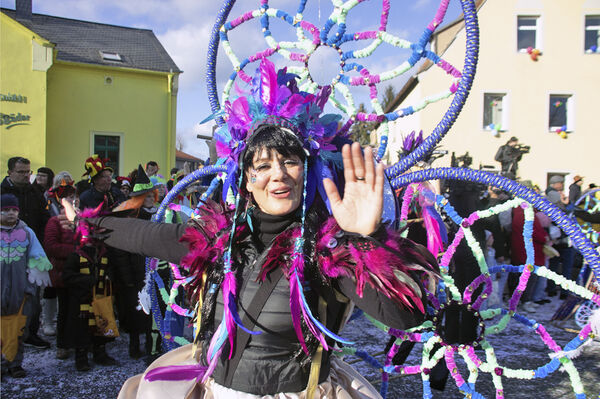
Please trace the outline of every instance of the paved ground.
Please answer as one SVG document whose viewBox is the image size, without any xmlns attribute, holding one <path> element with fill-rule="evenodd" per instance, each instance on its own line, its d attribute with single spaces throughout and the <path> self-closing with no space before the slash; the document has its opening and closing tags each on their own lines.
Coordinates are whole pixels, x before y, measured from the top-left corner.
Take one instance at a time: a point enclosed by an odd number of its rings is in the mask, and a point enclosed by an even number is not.
<svg viewBox="0 0 600 399">
<path fill-rule="evenodd" d="M 3 378 L 0 394 L 3 399 L 68 399 L 83 398 L 88 399 L 115 398 L 123 382 L 130 376 L 142 372 L 145 367 L 143 361 L 129 359 L 127 355 L 127 341 L 123 338 L 119 338 L 109 346 L 109 352 L 121 362 L 118 367 L 95 367 L 90 373 L 80 373 L 75 370 L 73 359 L 56 360 L 54 350 L 39 350 L 27 348 L 24 365 L 29 375 L 26 379 L 16 380 L 9 377 Z M 548 350 L 536 333 L 516 323 L 511 323 L 506 331 L 490 339 L 495 348 L 500 364 L 506 367 L 532 369 L 542 366 L 549 361 Z M 503 379 L 505 398 L 574 398 L 569 382 L 568 373 L 557 371 L 546 379 L 530 380 Z M 588 398 L 596 398 L 600 391 L 600 341 L 588 345 L 583 354 L 573 361 L 579 371 Z M 362 317 L 348 325 L 343 335 L 356 341 L 359 347 L 373 354 L 381 350 L 386 341 L 386 337 Z M 418 398 L 423 397 L 420 376 L 398 377 L 390 381 L 388 398 Z M 529 316 L 545 325 L 548 331 L 559 345 L 563 346 L 575 335 L 560 328 L 550 325 L 547 321 L 558 305 L 556 301 L 541 308 Z M 487 398 L 494 398 L 494 390 L 489 374 L 480 374 L 475 388 Z M 360 362 L 353 365 L 378 387 L 380 375 L 364 363 Z M 450 379 L 445 392 L 433 392 L 433 398 L 463 398 Z M 417 344 L 406 364 L 419 364 L 421 346 Z M 465 374 L 464 363 L 457 362 L 460 370 Z"/>
</svg>

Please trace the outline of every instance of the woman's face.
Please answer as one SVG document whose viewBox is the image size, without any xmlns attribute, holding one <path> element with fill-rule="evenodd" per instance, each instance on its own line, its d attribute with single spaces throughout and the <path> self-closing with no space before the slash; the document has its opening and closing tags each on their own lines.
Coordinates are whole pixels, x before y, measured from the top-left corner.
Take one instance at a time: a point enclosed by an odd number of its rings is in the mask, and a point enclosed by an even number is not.
<svg viewBox="0 0 600 399">
<path fill-rule="evenodd" d="M 36 176 L 36 183 L 41 186 L 43 187 L 47 187 L 48 183 L 48 174 L 40 172 L 38 172 Z"/>
<path fill-rule="evenodd" d="M 151 208 L 154 204 L 154 193 L 155 192 L 151 191 L 147 193 L 143 203 L 143 206 L 147 208 Z"/>
<path fill-rule="evenodd" d="M 246 170 L 246 190 L 251 193 L 255 203 L 261 211 L 271 215 L 286 215 L 294 211 L 300 206 L 302 198 L 304 174 L 304 167 L 300 158 L 295 155 L 285 157 L 275 150 L 268 151 L 264 148 L 257 152 L 253 160 L 251 167 Z"/>
</svg>

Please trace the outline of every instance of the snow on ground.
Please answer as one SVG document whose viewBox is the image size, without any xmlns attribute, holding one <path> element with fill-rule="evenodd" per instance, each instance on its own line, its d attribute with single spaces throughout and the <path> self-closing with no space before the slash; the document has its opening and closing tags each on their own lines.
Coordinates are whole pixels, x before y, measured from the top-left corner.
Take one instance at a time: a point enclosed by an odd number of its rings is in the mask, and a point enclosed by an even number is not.
<svg viewBox="0 0 600 399">
<path fill-rule="evenodd" d="M 41 350 L 27 347 L 23 366 L 29 375 L 24 379 L 15 379 L 3 375 L 0 394 L 3 399 L 91 399 L 116 398 L 121 385 L 129 377 L 142 372 L 145 367 L 143 360 L 133 360 L 128 357 L 127 338 L 121 337 L 107 346 L 108 352 L 120 362 L 118 367 L 94 366 L 91 372 L 83 373 L 75 371 L 74 359 L 60 360 L 55 358 L 54 341 L 52 350 Z M 525 369 L 535 369 L 547 363 L 549 351 L 535 332 L 515 322 L 511 322 L 505 331 L 490 338 L 501 366 Z M 545 379 L 531 380 L 520 380 L 503 378 L 505 398 L 574 398 L 567 373 L 559 370 Z M 595 398 L 600 392 L 600 342 L 596 341 L 586 347 L 582 355 L 573 361 L 578 369 L 588 398 Z M 348 324 L 342 335 L 356 342 L 358 347 L 372 354 L 381 351 L 387 341 L 386 336 L 363 317 Z M 536 312 L 527 316 L 543 324 L 561 348 L 576 335 L 547 322 L 560 303 L 555 297 L 554 302 L 543 306 Z M 387 398 L 422 398 L 421 376 L 405 376 L 390 380 Z M 477 381 L 476 390 L 487 398 L 493 398 L 495 393 L 489 374 L 481 373 Z M 379 387 L 380 374 L 363 361 L 353 364 L 365 377 Z M 445 392 L 433 391 L 433 398 L 462 398 L 450 376 Z M 419 364 L 421 345 L 417 344 L 406 364 Z M 464 364 L 457 355 L 457 362 L 462 374 L 466 377 Z M 483 353 L 478 351 L 478 357 L 482 357 Z"/>
</svg>

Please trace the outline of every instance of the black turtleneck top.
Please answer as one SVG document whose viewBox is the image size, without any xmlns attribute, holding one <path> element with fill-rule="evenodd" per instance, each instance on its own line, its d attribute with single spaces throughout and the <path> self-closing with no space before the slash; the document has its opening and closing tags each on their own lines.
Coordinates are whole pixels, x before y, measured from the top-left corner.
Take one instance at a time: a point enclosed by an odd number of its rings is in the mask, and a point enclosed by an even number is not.
<svg viewBox="0 0 600 399">
<path fill-rule="evenodd" d="M 261 335 L 252 335 L 245 348 L 234 348 L 243 352 L 230 384 L 225 383 L 230 372 L 227 360 L 229 349 L 228 343 L 213 374 L 215 381 L 232 389 L 257 395 L 270 395 L 282 392 L 302 392 L 306 387 L 310 371 L 310 359 L 303 355 L 292 323 L 289 301 L 289 283 L 285 277 L 279 280 L 256 321 L 254 331 L 261 331 Z M 187 244 L 178 241 L 188 227 L 180 224 L 160 224 L 138 219 L 124 219 L 112 217 L 104 217 L 94 221 L 100 226 L 112 230 L 105 244 L 127 251 L 157 258 L 179 264 L 181 259 L 189 250 Z M 339 278 L 331 282 L 333 289 L 324 290 L 311 284 L 311 290 L 305 292 L 310 303 L 314 303 L 317 293 L 327 301 L 326 325 L 333 332 L 338 333 L 346 304 L 334 292 L 340 293 L 369 315 L 393 328 L 404 329 L 421 324 L 424 315 L 399 306 L 394 301 L 367 285 L 361 298 L 356 293 L 356 286 L 353 278 Z M 297 225 L 298 217 L 294 214 L 278 217 L 255 210 L 252 216 L 253 231 L 251 239 L 245 241 L 244 250 L 234 256 L 238 270 L 238 312 L 241 319 L 261 284 L 257 279 L 263 260 L 271 246 L 273 239 L 282 232 Z M 329 374 L 329 352 L 324 352 L 319 382 L 324 381 Z M 216 306 L 214 328 L 220 323 L 223 310 L 222 294 L 218 294 Z M 319 314 L 315 307 L 312 314 Z"/>
<path fill-rule="evenodd" d="M 280 216 L 267 214 L 258 209 L 254 209 L 251 213 L 253 232 L 254 237 L 262 244 L 261 250 L 269 246 L 275 237 L 285 230 L 295 222 L 299 222 L 300 219 L 295 212 L 291 214 Z"/>
</svg>

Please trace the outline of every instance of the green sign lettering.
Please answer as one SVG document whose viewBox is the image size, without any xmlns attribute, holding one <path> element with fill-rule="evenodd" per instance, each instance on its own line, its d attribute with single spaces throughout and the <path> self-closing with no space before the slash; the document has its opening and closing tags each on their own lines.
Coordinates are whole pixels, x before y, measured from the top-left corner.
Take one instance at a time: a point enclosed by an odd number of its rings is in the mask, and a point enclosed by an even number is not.
<svg viewBox="0 0 600 399">
<path fill-rule="evenodd" d="M 8 114 L 0 113 L 0 126 L 5 126 L 6 129 L 10 129 L 15 126 L 22 125 L 29 125 L 28 121 L 30 121 L 31 117 L 30 115 L 24 115 L 20 113 L 14 114 Z"/>
<path fill-rule="evenodd" d="M 23 103 L 27 103 L 27 98 L 28 97 L 17 94 L 13 94 L 9 93 L 10 94 L 0 94 L 0 101 L 14 102 Z"/>
</svg>

